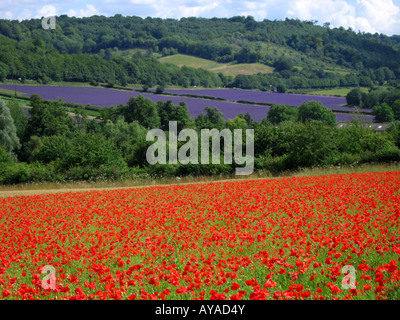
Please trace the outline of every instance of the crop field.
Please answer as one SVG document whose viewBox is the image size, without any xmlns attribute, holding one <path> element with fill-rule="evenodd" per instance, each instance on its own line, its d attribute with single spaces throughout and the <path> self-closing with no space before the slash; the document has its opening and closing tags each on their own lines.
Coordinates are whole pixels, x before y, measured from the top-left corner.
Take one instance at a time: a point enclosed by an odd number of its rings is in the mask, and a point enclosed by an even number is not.
<svg viewBox="0 0 400 320">
<path fill-rule="evenodd" d="M 25 93 L 27 95 L 38 94 L 45 99 L 54 100 L 61 98 L 63 101 L 103 107 L 116 106 L 119 104 L 126 104 L 129 98 L 141 95 L 149 99 L 154 102 L 171 100 L 177 106 L 181 101 L 185 102 L 192 117 L 196 117 L 201 113 L 203 113 L 206 106 L 218 108 L 223 114 L 224 120 L 232 119 L 240 113 L 244 113 L 249 112 L 253 119 L 260 122 L 268 114 L 269 106 L 240 103 L 236 102 L 242 100 L 257 103 L 283 104 L 299 106 L 305 101 L 320 101 L 328 108 L 339 111 L 336 115 L 339 121 L 347 121 L 357 116 L 350 113 L 340 113 L 340 111 L 352 112 L 356 109 L 342 106 L 347 101 L 343 98 L 293 94 L 286 94 L 246 90 L 224 89 L 174 90 L 166 90 L 166 92 L 180 94 L 190 94 L 203 95 L 217 97 L 226 99 L 228 101 L 222 101 L 163 95 L 131 91 L 119 90 L 96 87 L 50 86 L 38 86 L 18 85 L 16 91 Z M 7 89 L 14 89 L 15 85 L 0 85 L 0 88 Z M 373 121 L 374 117 L 369 115 L 365 115 L 361 117 L 368 121 Z M 370 110 L 362 110 L 369 112 Z"/>
<path fill-rule="evenodd" d="M 0 199 L 1 238 L 0 249 L 0 294 L 3 299 L 226 299 L 234 300 L 241 299 L 398 299 L 400 292 L 399 284 L 400 230 L 400 171 L 373 173 L 354 173 L 335 175 L 235 181 L 202 184 L 158 186 L 135 189 L 11 197 Z M 45 273 L 54 268 L 50 275 Z"/>
<path fill-rule="evenodd" d="M 185 65 L 185 66 L 197 68 L 202 68 L 216 73 L 220 72 L 227 75 L 233 75 L 244 74 L 248 75 L 260 73 L 272 73 L 275 69 L 260 63 L 233 64 L 227 63 L 220 63 L 210 60 L 200 58 L 192 56 L 180 54 L 174 55 L 163 57 L 159 59 L 161 62 L 174 64 L 180 67 Z"/>
</svg>

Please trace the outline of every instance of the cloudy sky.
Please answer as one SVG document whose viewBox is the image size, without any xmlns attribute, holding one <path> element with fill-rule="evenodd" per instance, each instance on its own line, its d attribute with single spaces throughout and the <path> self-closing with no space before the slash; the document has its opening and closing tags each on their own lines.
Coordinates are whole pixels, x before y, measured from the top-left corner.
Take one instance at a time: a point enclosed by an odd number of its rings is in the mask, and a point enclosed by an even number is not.
<svg viewBox="0 0 400 320">
<path fill-rule="evenodd" d="M 324 22 L 330 22 L 332 27 L 342 26 L 346 28 L 350 27 L 354 30 L 375 33 L 383 33 L 389 35 L 400 34 L 400 0 L 254 0 L 250 1 L 232 0 L 223 1 L 218 0 L 85 0 L 1 0 L 0 7 L 0 19 L 16 19 L 21 20 L 61 14 L 78 17 L 97 15 L 111 16 L 115 14 L 130 15 L 145 17 L 177 18 L 193 16 L 210 18 L 215 17 L 230 17 L 240 15 L 246 16 L 250 15 L 259 21 L 264 19 L 275 20 L 282 20 L 286 18 L 298 18 L 302 20 L 317 20 L 321 26 Z"/>
</svg>

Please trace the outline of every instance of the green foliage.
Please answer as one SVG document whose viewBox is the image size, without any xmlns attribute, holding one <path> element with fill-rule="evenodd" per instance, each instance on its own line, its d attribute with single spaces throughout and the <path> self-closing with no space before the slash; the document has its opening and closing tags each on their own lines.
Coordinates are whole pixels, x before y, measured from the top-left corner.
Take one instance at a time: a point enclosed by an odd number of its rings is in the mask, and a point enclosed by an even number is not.
<svg viewBox="0 0 400 320">
<path fill-rule="evenodd" d="M 157 102 L 157 111 L 160 118 L 160 124 L 161 122 L 160 128 L 163 130 L 168 130 L 170 121 L 177 121 L 177 125 L 178 131 L 180 131 L 185 128 L 190 128 L 194 127 L 194 122 L 190 115 L 190 114 L 186 105 L 183 101 L 177 106 L 174 105 L 170 99 L 166 102 Z"/>
<path fill-rule="evenodd" d="M 57 18 L 57 29 L 54 33 L 43 30 L 39 19 L 2 21 L 0 33 L 0 81 L 9 78 L 32 79 L 42 83 L 53 81 L 74 81 L 117 84 L 138 83 L 151 87 L 158 84 L 187 86 L 200 85 L 208 87 L 231 86 L 243 88 L 264 88 L 281 84 L 289 89 L 380 85 L 384 83 L 396 83 L 400 75 L 400 56 L 398 36 L 386 36 L 382 34 L 357 33 L 350 29 L 338 28 L 325 28 L 309 22 L 296 19 L 287 19 L 283 21 L 257 21 L 243 17 L 203 19 L 199 18 L 168 19 L 131 17 L 113 17 L 95 16 L 83 19 L 63 15 Z M 256 62 L 276 66 L 274 74 L 240 77 L 234 80 L 200 69 L 179 67 L 168 64 L 162 64 L 151 57 L 155 55 L 169 55 L 178 53 L 199 57 L 217 62 L 231 63 L 235 60 L 244 63 Z"/>
<path fill-rule="evenodd" d="M 224 126 L 224 119 L 222 118 L 223 114 L 216 108 L 211 108 L 207 106 L 205 108 L 206 114 L 202 113 L 196 118 L 195 123 L 197 128 L 200 129 L 211 129 L 215 128 L 219 130 L 221 130 Z"/>
<path fill-rule="evenodd" d="M 27 115 L 26 117 L 23 111 L 23 110 L 15 100 L 8 100 L 7 102 L 6 100 L 6 105 L 9 109 L 15 125 L 18 138 L 22 141 L 25 135 L 26 130 L 28 121 Z"/>
<path fill-rule="evenodd" d="M 314 122 L 307 122 L 296 130 L 292 144 L 287 157 L 287 169 L 293 169 L 320 166 L 325 166 L 333 163 L 336 156 L 335 130 L 332 130 L 331 126 L 327 125 L 319 121 Z"/>
<path fill-rule="evenodd" d="M 394 120 L 400 120 L 400 99 L 398 99 L 394 102 L 393 103 L 391 107 L 393 112 Z"/>
<path fill-rule="evenodd" d="M 10 111 L 3 100 L 0 100 L 0 147 L 4 147 L 7 152 L 12 153 L 20 148 L 21 145 L 18 137 L 16 128 L 14 124 L 14 121 L 10 113 Z"/>
<path fill-rule="evenodd" d="M 287 121 L 296 120 L 298 116 L 299 108 L 295 107 L 285 106 L 287 105 L 272 105 L 269 111 L 268 112 L 267 119 L 273 124 L 278 124 L 282 122 Z"/>
<path fill-rule="evenodd" d="M 400 148 L 400 121 L 396 121 L 391 123 L 386 132 L 392 139 L 392 140 L 397 147 Z"/>
<path fill-rule="evenodd" d="M 245 130 L 250 128 L 255 130 L 255 168 L 276 172 L 310 167 L 377 162 L 400 161 L 400 126 L 398 121 L 391 124 L 387 132 L 379 133 L 372 130 L 366 122 L 355 120 L 339 129 L 331 119 L 331 115 L 324 106 L 314 101 L 304 104 L 299 108 L 276 105 L 271 108 L 268 116 L 261 123 L 252 120 L 250 116 L 239 114 L 234 119 L 224 120 L 219 109 L 207 107 L 196 119 L 191 119 L 185 103 L 175 106 L 171 101 L 154 103 L 140 96 L 130 99 L 127 104 L 105 109 L 102 115 L 103 121 L 87 121 L 85 111 L 82 107 L 75 109 L 76 121 L 66 114 L 66 110 L 61 108 L 60 101 L 50 105 L 34 94 L 30 101 L 32 108 L 32 116 L 28 121 L 28 128 L 34 135 L 25 135 L 22 151 L 18 154 L 20 163 L 14 162 L 11 154 L 0 148 L 0 183 L 6 184 L 34 181 L 48 181 L 118 179 L 136 172 L 147 174 L 152 177 L 234 174 L 235 165 L 223 164 L 223 150 L 221 154 L 221 164 L 177 165 L 148 165 L 145 152 L 152 143 L 146 140 L 147 131 L 155 127 L 168 131 L 170 121 L 178 121 L 178 132 L 185 128 L 193 128 L 199 133 L 201 129 L 240 129 Z M 248 142 L 243 139 L 243 146 Z M 185 142 L 179 142 L 180 147 Z"/>
<path fill-rule="evenodd" d="M 373 108 L 373 113 L 375 117 L 375 121 L 378 122 L 392 122 L 394 119 L 394 115 L 393 111 L 391 107 L 385 103 L 382 104 Z"/>
<path fill-rule="evenodd" d="M 157 94 L 162 94 L 163 93 L 165 89 L 164 86 L 157 86 L 156 91 Z"/>
<path fill-rule="evenodd" d="M 281 84 L 280 83 L 277 87 L 277 92 L 280 93 L 284 93 L 286 92 L 286 88 L 285 85 Z"/>
<path fill-rule="evenodd" d="M 154 103 L 149 99 L 139 95 L 137 98 L 131 97 L 128 102 L 126 107 L 123 108 L 121 113 L 125 118 L 125 120 L 129 123 L 136 120 L 144 127 L 148 129 L 159 128 L 160 124 L 160 118 L 157 112 L 157 109 Z"/>
<path fill-rule="evenodd" d="M 10 154 L 9 151 L 8 153 L 4 147 L 0 147 L 0 173 L 2 173 L 1 171 L 4 169 L 6 169 L 6 167 L 12 165 L 13 163 L 13 159 Z"/>
<path fill-rule="evenodd" d="M 298 112 L 298 117 L 299 121 L 304 122 L 312 120 L 316 120 L 321 121 L 329 125 L 336 125 L 337 121 L 336 117 L 332 111 L 332 110 L 328 109 L 322 105 L 322 103 L 315 101 L 310 101 L 309 103 L 303 102 Z"/>
<path fill-rule="evenodd" d="M 67 134 L 74 130 L 76 123 L 68 114 L 67 109 L 62 105 L 61 101 L 46 103 L 37 95 L 32 95 L 30 99 L 31 110 L 30 111 L 31 116 L 28 121 L 27 130 L 27 138 L 34 135 L 39 136 L 45 136 L 63 134 Z"/>
<path fill-rule="evenodd" d="M 276 71 L 278 71 L 278 72 L 286 70 L 291 71 L 293 68 L 293 63 L 290 59 L 283 57 L 282 57 L 278 59 L 274 65 Z"/>
<path fill-rule="evenodd" d="M 358 87 L 353 89 L 346 95 L 346 100 L 348 105 L 351 106 L 359 106 L 361 105 L 362 93 L 361 89 Z"/>
<path fill-rule="evenodd" d="M 123 160 L 121 153 L 111 141 L 106 139 L 103 135 L 97 134 L 87 134 L 78 132 L 71 140 L 69 149 L 66 153 L 60 160 L 60 167 L 63 169 L 69 169 L 75 167 L 90 167 L 94 168 L 105 167 L 116 167 L 123 171 L 127 166 Z"/>
</svg>

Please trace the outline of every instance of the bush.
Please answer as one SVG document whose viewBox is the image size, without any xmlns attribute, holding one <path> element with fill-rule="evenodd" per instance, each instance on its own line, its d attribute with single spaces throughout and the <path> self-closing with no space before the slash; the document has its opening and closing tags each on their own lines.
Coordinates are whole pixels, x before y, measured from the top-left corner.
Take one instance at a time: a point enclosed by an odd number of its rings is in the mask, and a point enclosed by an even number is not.
<svg viewBox="0 0 400 320">
<path fill-rule="evenodd" d="M 337 119 L 332 110 L 328 109 L 319 102 L 315 101 L 311 101 L 309 102 L 303 102 L 298 112 L 298 121 L 304 122 L 313 120 L 322 121 L 329 125 L 337 125 Z"/>
<path fill-rule="evenodd" d="M 373 109 L 373 113 L 375 117 L 375 121 L 378 122 L 392 122 L 394 119 L 394 115 L 393 111 L 391 107 L 385 103 L 384 103 L 379 106 L 375 106 Z"/>
<path fill-rule="evenodd" d="M 162 86 L 157 86 L 156 91 L 157 94 L 162 94 L 164 91 L 164 87 Z"/>
</svg>

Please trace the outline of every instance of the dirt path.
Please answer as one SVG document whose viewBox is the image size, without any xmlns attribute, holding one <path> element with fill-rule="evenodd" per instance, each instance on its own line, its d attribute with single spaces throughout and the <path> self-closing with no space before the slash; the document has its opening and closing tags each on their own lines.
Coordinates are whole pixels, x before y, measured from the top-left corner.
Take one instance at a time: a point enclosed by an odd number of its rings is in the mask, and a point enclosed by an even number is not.
<svg viewBox="0 0 400 320">
<path fill-rule="evenodd" d="M 136 185 L 126 186 L 104 187 L 87 186 L 82 188 L 67 188 L 69 187 L 63 188 L 61 187 L 56 189 L 52 188 L 45 189 L 19 190 L 0 190 L 0 198 L 18 196 L 26 196 L 43 194 L 60 193 L 67 193 L 71 192 L 73 193 L 77 192 L 98 191 L 108 190 L 129 189 L 139 188 L 154 187 L 168 186 L 175 185 L 184 185 L 197 184 L 219 182 L 237 181 L 248 180 L 266 179 L 268 177 L 260 178 L 254 178 L 242 179 L 224 179 L 218 180 L 200 181 L 180 182 L 178 181 L 175 183 L 170 182 L 166 183 L 160 183 Z"/>
</svg>

